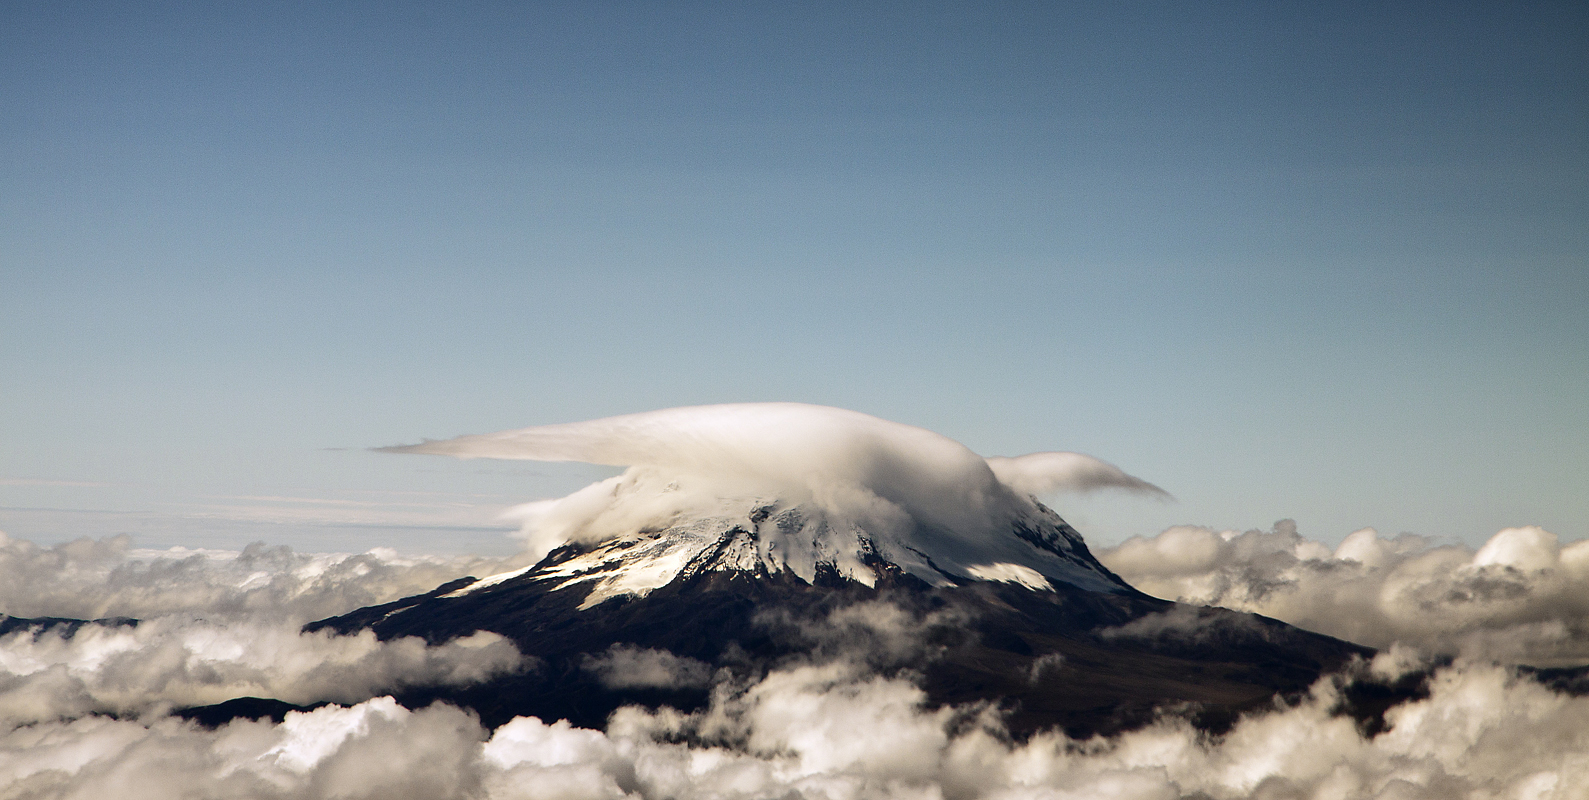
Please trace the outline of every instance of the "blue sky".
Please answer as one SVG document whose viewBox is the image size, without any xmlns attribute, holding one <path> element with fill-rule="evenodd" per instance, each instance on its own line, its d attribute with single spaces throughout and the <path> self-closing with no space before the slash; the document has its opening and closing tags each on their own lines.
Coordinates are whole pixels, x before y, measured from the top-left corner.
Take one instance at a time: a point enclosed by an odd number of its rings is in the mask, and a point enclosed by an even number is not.
<svg viewBox="0 0 1589 800">
<path fill-rule="evenodd" d="M 129 532 L 143 545 L 234 546 L 258 539 L 308 549 L 506 549 L 493 512 L 506 504 L 562 493 L 606 472 L 579 466 L 460 462 L 369 453 L 367 447 L 688 404 L 787 399 L 842 406 L 934 429 L 989 455 L 1067 448 L 1101 456 L 1170 490 L 1175 504 L 1120 497 L 1061 498 L 1059 510 L 1103 543 L 1181 523 L 1244 529 L 1294 517 L 1305 535 L 1332 542 L 1363 526 L 1478 543 L 1502 527 L 1537 523 L 1569 540 L 1589 536 L 1589 15 L 1581 4 L 1030 3 L 818 4 L 604 3 L 321 4 L 0 2 L 0 464 L 0 531 L 42 542 Z"/>
</svg>

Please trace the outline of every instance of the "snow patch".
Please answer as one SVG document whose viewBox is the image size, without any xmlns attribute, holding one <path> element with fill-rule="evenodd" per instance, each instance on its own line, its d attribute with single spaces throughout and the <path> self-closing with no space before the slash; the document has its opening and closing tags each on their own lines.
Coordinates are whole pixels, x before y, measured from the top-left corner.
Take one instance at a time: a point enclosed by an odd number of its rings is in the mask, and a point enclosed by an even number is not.
<svg viewBox="0 0 1589 800">
<path fill-rule="evenodd" d="M 478 580 L 471 584 L 441 596 L 447 598 L 454 598 L 463 596 L 485 588 L 499 584 L 517 577 L 526 573 L 533 569 L 533 565 L 506 572 L 497 574 Z"/>
<path fill-rule="evenodd" d="M 1013 583 L 1038 591 L 1053 591 L 1053 587 L 1043 575 L 1028 567 L 1011 563 L 997 563 L 993 564 L 974 565 L 966 569 L 971 576 L 984 580 Z"/>
</svg>

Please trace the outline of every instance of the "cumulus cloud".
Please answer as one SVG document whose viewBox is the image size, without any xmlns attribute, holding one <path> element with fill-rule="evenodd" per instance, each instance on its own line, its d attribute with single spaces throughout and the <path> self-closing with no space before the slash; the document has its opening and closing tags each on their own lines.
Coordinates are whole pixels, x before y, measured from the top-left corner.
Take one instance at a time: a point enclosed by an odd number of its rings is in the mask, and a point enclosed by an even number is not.
<svg viewBox="0 0 1589 800">
<path fill-rule="evenodd" d="M 55 617 L 93 619 L 116 616 L 142 618 L 202 609 L 207 618 L 243 618 L 260 614 L 308 621 L 427 591 L 442 583 L 466 575 L 488 575 L 511 569 L 523 560 L 470 557 L 401 556 L 393 551 L 379 549 L 360 554 L 302 554 L 284 546 L 251 545 L 240 551 L 136 550 L 126 535 L 95 539 L 80 539 L 48 547 L 0 534 L 0 613 L 18 617 Z"/>
<path fill-rule="evenodd" d="M 384 697 L 350 707 L 327 707 L 306 713 L 289 713 L 284 723 L 237 721 L 211 732 L 170 717 L 146 723 L 97 717 L 15 729 L 0 736 L 0 797 L 115 797 L 130 800 L 161 800 L 172 797 L 327 798 L 458 798 L 478 796 L 480 743 L 486 736 L 473 716 L 444 705 L 410 712 Z"/>
<path fill-rule="evenodd" d="M 469 684 L 528 666 L 516 647 L 499 635 L 481 632 L 433 647 L 414 637 L 381 642 L 368 630 L 352 636 L 300 632 L 296 625 L 253 621 L 222 623 L 162 616 L 134 626 L 85 625 L 69 636 L 57 631 L 17 631 L 0 639 L 0 723 L 20 724 L 99 713 L 136 715 L 251 696 L 268 697 L 302 705 L 322 701 L 356 702 L 377 694 L 415 685 Z"/>
<path fill-rule="evenodd" d="M 470 569 L 495 570 L 499 562 L 487 559 L 403 558 L 389 552 L 305 555 L 283 547 L 251 546 L 240 552 L 135 551 L 126 537 L 78 540 L 47 548 L 0 534 L 0 613 L 21 618 L 113 619 L 77 627 L 24 624 L 0 639 L 0 725 L 26 724 L 98 713 L 138 716 L 247 696 L 271 697 L 299 705 L 323 701 L 354 702 L 408 686 L 471 683 L 532 665 L 508 640 L 483 632 L 433 648 L 413 638 L 380 642 L 368 631 L 352 637 L 300 632 L 306 621 L 425 591 Z M 136 624 L 117 623 L 113 618 L 135 618 Z"/>
<path fill-rule="evenodd" d="M 1577 755 L 1589 747 L 1589 699 L 1565 697 L 1495 666 L 1460 662 L 1434 676 L 1428 697 L 1391 709 L 1389 731 L 1371 738 L 1331 710 L 1340 699 L 1334 682 L 1324 680 L 1299 704 L 1242 719 L 1226 736 L 1212 739 L 1174 717 L 1114 738 L 1077 741 L 1052 733 L 1014 744 L 1000 732 L 995 719 L 974 709 L 928 709 L 922 692 L 907 681 L 868 677 L 842 665 L 804 666 L 776 672 L 750 687 L 720 693 L 709 708 L 692 715 L 625 708 L 603 732 L 523 717 L 488 732 L 470 715 L 442 704 L 411 712 L 384 698 L 288 715 L 283 723 L 236 721 L 211 732 L 170 718 L 131 722 L 100 717 L 16 728 L 0 734 L 0 785 L 5 797 L 119 797 L 736 798 L 759 797 L 880 798 L 1334 798 L 1375 797 L 1407 800 L 1482 797 L 1564 800 L 1589 782 L 1589 763 Z"/>
<path fill-rule="evenodd" d="M 1563 546 L 1555 535 L 1534 526 L 1501 530 L 1478 550 L 1462 545 L 1438 545 L 1417 536 L 1382 537 L 1371 528 L 1354 532 L 1333 549 L 1299 535 L 1293 523 L 1284 520 L 1268 531 L 1220 531 L 1195 527 L 1173 527 L 1152 538 L 1134 537 L 1116 547 L 1094 550 L 1099 559 L 1137 588 L 1160 597 L 1265 614 L 1305 628 L 1376 647 L 1400 643 L 1433 656 L 1463 655 L 1545 666 L 1589 664 L 1589 540 Z"/>
<path fill-rule="evenodd" d="M 892 669 L 904 666 L 919 666 L 936 658 L 950 645 L 968 636 L 967 627 L 971 621 L 959 607 L 929 608 L 908 608 L 885 599 L 847 604 L 835 609 L 799 615 L 784 609 L 765 610 L 757 614 L 757 622 L 786 636 L 795 636 L 810 647 L 800 660 L 822 662 L 843 660 L 875 669 Z"/>
<path fill-rule="evenodd" d="M 467 682 L 524 664 L 510 645 L 486 633 L 437 649 L 415 641 L 299 634 L 293 620 L 413 592 L 407 569 L 450 571 L 459 565 L 410 564 L 384 555 L 315 556 L 262 547 L 245 554 L 138 554 L 120 540 L 82 541 L 50 549 L 6 539 L 0 555 L 0 596 L 37 616 L 142 616 L 138 627 L 86 625 L 75 635 L 25 631 L 0 637 L 0 798 L 108 797 L 393 798 L 1050 798 L 1392 798 L 1403 800 L 1467 797 L 1568 800 L 1589 784 L 1589 698 L 1565 695 L 1526 677 L 1508 663 L 1583 663 L 1589 550 L 1536 528 L 1507 529 L 1478 549 L 1360 530 L 1332 549 L 1281 523 L 1270 531 L 1235 532 L 1183 527 L 1100 551 L 1108 565 L 1151 593 L 1251 610 L 1386 649 L 1356 671 L 1388 680 L 1439 655 L 1453 659 L 1429 678 L 1427 695 L 1388 710 L 1386 731 L 1370 737 L 1341 715 L 1342 678 L 1325 678 L 1305 698 L 1239 719 L 1230 731 L 1214 738 L 1175 715 L 1110 739 L 1072 740 L 1054 731 L 1017 743 L 1004 734 L 994 708 L 930 707 L 908 670 L 880 676 L 878 666 L 931 659 L 933 640 L 965 623 L 881 602 L 778 623 L 809 627 L 813 656 L 748 682 L 702 680 L 705 665 L 661 651 L 619 646 L 591 658 L 585 668 L 662 685 L 710 685 L 711 703 L 697 712 L 622 708 L 602 731 L 528 717 L 487 731 L 471 713 L 444 705 L 409 710 L 378 694 L 407 682 Z M 238 720 L 211 731 L 168 714 L 168 708 L 244 694 L 337 703 L 273 722 Z M 1197 636 L 1202 611 L 1180 609 L 1121 626 L 1112 636 Z M 1058 662 L 1034 665 L 1032 680 L 1060 679 Z M 214 600 L 224 610 L 201 618 L 191 610 Z"/>
<path fill-rule="evenodd" d="M 617 643 L 599 655 L 586 657 L 581 667 L 593 674 L 609 689 L 650 688 L 671 689 L 704 687 L 711 680 L 712 672 L 710 665 L 692 658 L 678 656 L 668 651 Z"/>
</svg>

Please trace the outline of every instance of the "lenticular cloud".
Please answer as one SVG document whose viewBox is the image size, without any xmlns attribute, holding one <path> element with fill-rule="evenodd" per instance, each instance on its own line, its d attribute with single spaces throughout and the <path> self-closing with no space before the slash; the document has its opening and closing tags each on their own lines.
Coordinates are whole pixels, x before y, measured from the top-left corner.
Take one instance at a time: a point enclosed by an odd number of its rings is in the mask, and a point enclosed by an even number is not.
<svg viewBox="0 0 1589 800">
<path fill-rule="evenodd" d="M 1167 496 L 1161 489 L 1098 459 L 1075 453 L 1039 453 L 1013 458 L 983 458 L 957 442 L 934 432 L 842 409 L 793 403 L 753 403 L 677 408 L 575 423 L 542 426 L 380 449 L 385 452 L 450 455 L 455 457 L 569 461 L 628 467 L 627 473 L 558 500 L 518 508 L 532 552 L 541 554 L 566 541 L 592 543 L 684 516 L 712 516 L 748 502 L 776 502 L 819 509 L 840 528 L 859 523 L 875 536 L 909 538 L 909 529 L 922 527 L 982 537 L 1029 506 L 1031 495 L 1114 488 Z"/>
<path fill-rule="evenodd" d="M 438 454 L 460 457 L 582 462 L 614 466 L 643 467 L 716 479 L 722 495 L 800 491 L 818 494 L 827 485 L 850 484 L 916 509 L 947 505 L 940 497 L 976 504 L 995 492 L 997 481 L 1021 492 L 1042 494 L 1067 490 L 1081 491 L 1112 487 L 1163 494 L 1163 490 L 1097 459 L 1076 453 L 1040 453 L 1014 458 L 982 458 L 955 441 L 934 432 L 843 409 L 794 403 L 751 403 L 675 408 L 574 423 L 547 425 L 380 449 L 384 452 Z"/>
</svg>

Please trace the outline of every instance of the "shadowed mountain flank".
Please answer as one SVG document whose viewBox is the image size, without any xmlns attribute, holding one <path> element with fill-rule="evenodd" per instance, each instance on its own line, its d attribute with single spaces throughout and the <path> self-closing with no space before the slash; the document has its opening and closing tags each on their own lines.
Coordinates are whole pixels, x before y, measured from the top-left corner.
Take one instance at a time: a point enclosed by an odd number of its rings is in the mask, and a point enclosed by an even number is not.
<svg viewBox="0 0 1589 800">
<path fill-rule="evenodd" d="M 744 556 L 756 549 L 756 514 L 736 525 L 720 521 L 715 538 L 702 545 L 699 526 L 656 531 L 596 546 L 565 545 L 527 571 L 480 581 L 456 581 L 427 594 L 312 623 L 306 629 L 351 633 L 368 628 L 384 639 L 416 635 L 437 644 L 481 630 L 500 634 L 537 659 L 536 668 L 468 687 L 411 690 L 399 698 L 408 705 L 442 699 L 474 709 L 491 726 L 525 714 L 598 728 L 621 705 L 670 706 L 687 712 L 704 707 L 713 692 L 748 684 L 779 668 L 840 661 L 861 672 L 910 678 L 924 689 L 931 704 L 995 709 L 1015 737 L 1056 727 L 1073 736 L 1113 733 L 1145 724 L 1162 712 L 1185 713 L 1210 730 L 1222 729 L 1243 712 L 1304 691 L 1321 676 L 1373 651 L 1256 615 L 1172 603 L 1136 592 L 1095 562 L 1072 529 L 1045 507 L 1046 524 L 1036 531 L 1009 531 L 1036 549 L 1055 533 L 1075 566 L 1108 582 L 1083 586 L 1012 570 L 996 579 L 923 580 L 876 556 L 865 559 L 870 586 L 821 563 L 810 580 Z M 642 576 L 660 585 L 640 591 Z M 657 561 L 678 565 L 668 576 Z"/>
</svg>

